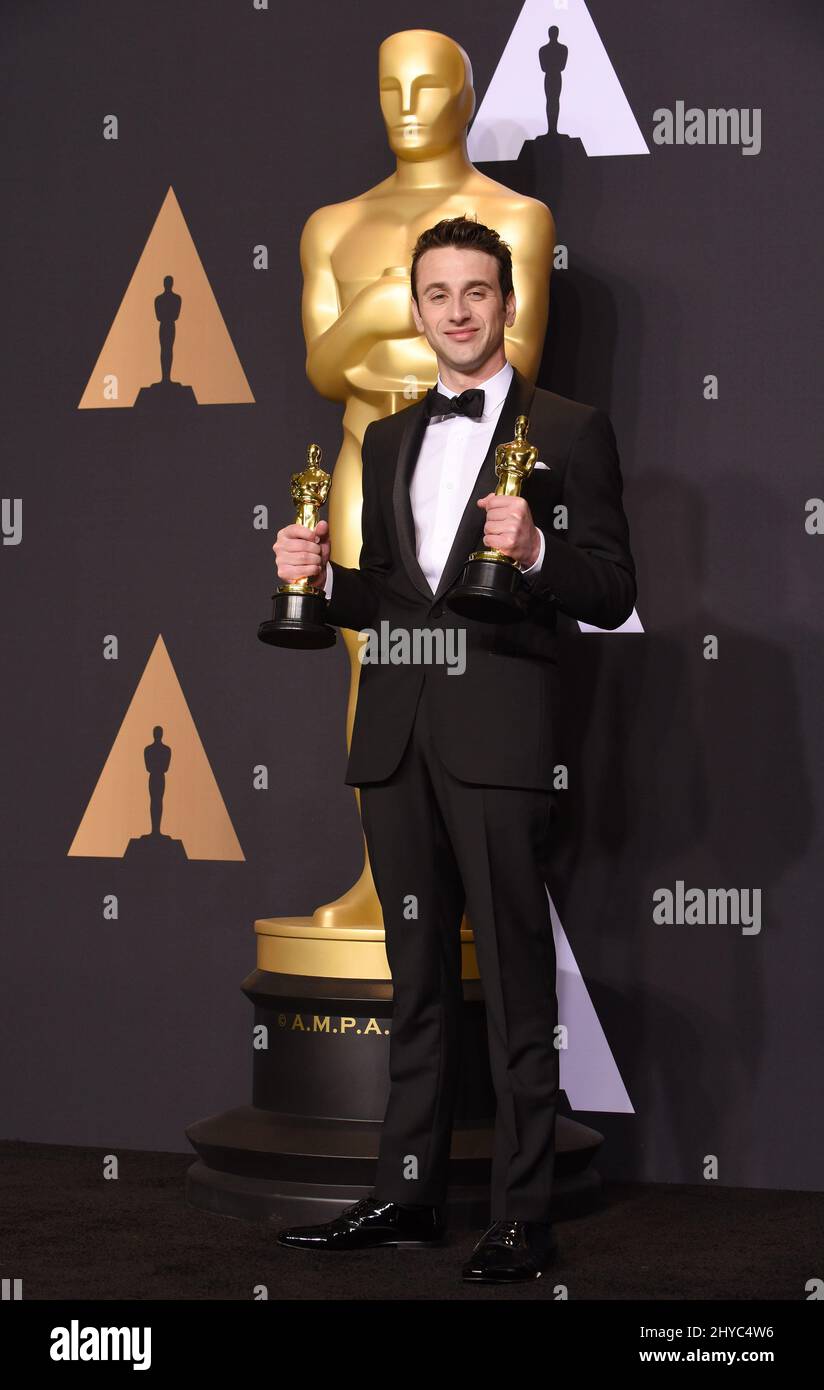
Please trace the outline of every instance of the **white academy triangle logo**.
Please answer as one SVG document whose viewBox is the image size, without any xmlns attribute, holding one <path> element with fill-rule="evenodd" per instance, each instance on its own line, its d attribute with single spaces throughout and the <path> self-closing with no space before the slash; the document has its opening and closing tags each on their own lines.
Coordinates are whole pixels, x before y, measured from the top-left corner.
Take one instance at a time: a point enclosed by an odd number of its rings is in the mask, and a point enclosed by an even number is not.
<svg viewBox="0 0 824 1390">
<path fill-rule="evenodd" d="M 526 141 L 548 135 L 547 96 L 539 53 L 547 50 L 549 29 L 555 26 L 558 32 L 551 38 L 547 65 L 558 69 L 555 81 L 560 87 L 556 133 L 580 141 L 588 157 L 650 153 L 617 75 L 584 0 L 525 0 L 508 42 L 472 124 L 468 139 L 468 153 L 473 163 L 517 160 Z M 563 47 L 567 50 L 562 71 Z"/>
<path fill-rule="evenodd" d="M 554 938 L 557 966 L 558 1023 L 566 1028 L 571 1046 L 560 1050 L 560 1086 L 566 1093 L 572 1110 L 596 1112 L 635 1113 L 618 1067 L 551 897 L 547 888 L 547 895 Z"/>
<path fill-rule="evenodd" d="M 474 163 L 517 159 L 525 142 L 548 134 L 549 125 L 544 75 L 539 55 L 548 43 L 550 30 L 558 29 L 551 39 L 568 50 L 561 77 L 557 132 L 580 140 L 588 156 L 650 153 L 584 0 L 526 0 L 469 132 L 468 153 Z M 618 629 L 604 630 L 579 621 L 582 633 L 636 633 L 645 631 L 635 607 L 629 618 Z"/>
<path fill-rule="evenodd" d="M 610 635 L 627 632 L 645 632 L 636 608 L 633 608 L 633 612 L 625 622 L 616 629 L 602 629 L 579 620 L 578 625 L 581 633 L 598 633 L 602 635 Z"/>
</svg>

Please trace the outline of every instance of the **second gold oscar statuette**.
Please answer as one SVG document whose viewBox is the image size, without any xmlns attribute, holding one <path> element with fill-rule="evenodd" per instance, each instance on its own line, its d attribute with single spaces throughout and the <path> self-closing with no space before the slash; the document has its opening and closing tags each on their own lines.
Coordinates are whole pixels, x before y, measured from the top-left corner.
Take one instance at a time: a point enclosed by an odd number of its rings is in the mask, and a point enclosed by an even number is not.
<svg viewBox="0 0 824 1390">
<path fill-rule="evenodd" d="M 517 621 L 524 613 L 522 598 L 523 582 L 519 564 L 511 557 L 493 548 L 481 548 L 469 556 L 457 585 L 445 596 L 448 607 L 463 617 L 499 623 Z M 496 495 L 519 496 L 523 482 L 530 475 L 538 456 L 538 448 L 526 439 L 530 421 L 526 415 L 518 415 L 515 424 L 515 440 L 499 445 L 496 450 L 495 470 L 499 481 L 495 491 Z"/>
<path fill-rule="evenodd" d="M 326 596 L 322 589 L 318 588 L 307 577 L 280 585 L 273 596 L 272 618 L 260 623 L 258 630 L 258 639 L 270 645 L 303 649 L 319 649 L 332 646 L 336 639 L 335 629 L 326 622 Z M 332 477 L 319 466 L 322 455 L 321 446 L 312 442 L 307 449 L 307 467 L 291 477 L 291 497 L 296 506 L 295 522 L 312 530 L 317 525 L 319 510 L 328 497 Z"/>
</svg>

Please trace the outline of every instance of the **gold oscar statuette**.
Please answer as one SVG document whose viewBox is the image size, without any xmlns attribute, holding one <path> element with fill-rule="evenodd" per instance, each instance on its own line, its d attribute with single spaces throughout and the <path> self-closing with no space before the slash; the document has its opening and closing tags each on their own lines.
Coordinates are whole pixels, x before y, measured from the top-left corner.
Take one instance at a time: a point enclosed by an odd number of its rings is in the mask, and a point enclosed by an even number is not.
<svg viewBox="0 0 824 1390">
<path fill-rule="evenodd" d="M 482 548 L 469 555 L 457 585 L 445 596 L 447 605 L 462 617 L 492 622 L 511 622 L 523 617 L 523 583 L 520 564 L 511 557 L 494 548 Z M 496 495 L 519 496 L 524 481 L 532 471 L 538 454 L 538 448 L 526 439 L 529 423 L 527 415 L 518 415 L 515 424 L 515 440 L 499 445 L 496 450 L 495 470 L 499 481 L 495 491 Z"/>
<path fill-rule="evenodd" d="M 327 600 L 322 589 L 315 587 L 306 577 L 279 586 L 274 595 L 272 617 L 259 625 L 258 638 L 269 645 L 306 649 L 318 649 L 332 646 L 336 639 L 335 629 L 325 622 Z M 323 451 L 317 443 L 310 443 L 307 449 L 307 465 L 304 471 L 291 475 L 291 497 L 296 506 L 295 522 L 310 529 L 317 525 L 319 510 L 326 500 L 330 489 L 331 475 L 319 467 Z"/>
</svg>

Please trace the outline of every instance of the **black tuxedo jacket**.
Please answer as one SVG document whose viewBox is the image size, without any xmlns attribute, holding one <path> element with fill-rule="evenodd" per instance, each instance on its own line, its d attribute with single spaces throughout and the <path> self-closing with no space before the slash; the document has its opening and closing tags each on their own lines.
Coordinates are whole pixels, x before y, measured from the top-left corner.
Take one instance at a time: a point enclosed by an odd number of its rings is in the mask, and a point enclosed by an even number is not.
<svg viewBox="0 0 824 1390">
<path fill-rule="evenodd" d="M 636 596 L 635 570 L 622 500 L 622 479 L 614 431 L 607 413 L 532 385 L 515 369 L 495 430 L 456 533 L 437 591 L 433 593 L 417 562 L 409 485 L 426 426 L 423 398 L 397 414 L 369 423 L 363 439 L 362 547 L 357 570 L 330 561 L 334 577 L 327 621 L 351 629 L 451 627 L 465 629 L 465 638 L 450 634 L 451 642 L 465 641 L 465 671 L 452 675 L 444 664 L 362 664 L 346 780 L 352 786 L 386 779 L 393 773 L 407 745 L 423 680 L 427 680 L 439 753 L 448 769 L 460 779 L 477 784 L 552 789 L 556 751 L 558 672 L 556 648 L 556 612 L 611 630 L 631 616 Z M 485 514 L 476 499 L 496 490 L 495 453 L 498 444 L 514 439 L 517 415 L 529 416 L 528 436 L 548 469 L 531 471 L 521 491 L 547 541 L 542 568 L 528 582 L 525 616 L 512 624 L 490 624 L 458 617 L 443 602 L 470 553 L 482 543 Z"/>
</svg>

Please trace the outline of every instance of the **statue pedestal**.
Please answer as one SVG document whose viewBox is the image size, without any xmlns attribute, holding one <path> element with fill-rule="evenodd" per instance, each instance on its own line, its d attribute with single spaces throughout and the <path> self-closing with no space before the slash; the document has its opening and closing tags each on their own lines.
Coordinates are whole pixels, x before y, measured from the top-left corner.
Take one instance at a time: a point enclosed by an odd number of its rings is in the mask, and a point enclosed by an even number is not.
<svg viewBox="0 0 824 1390">
<path fill-rule="evenodd" d="M 185 1133 L 199 1156 L 187 1174 L 186 1195 L 189 1204 L 223 1215 L 280 1225 L 328 1220 L 372 1190 L 388 1087 L 392 992 L 381 928 L 334 928 L 318 926 L 308 917 L 257 920 L 258 967 L 241 985 L 254 1008 L 255 1038 L 252 1103 L 188 1125 Z M 463 1061 L 451 1148 L 449 1218 L 452 1229 L 470 1229 L 487 1225 L 495 1098 L 489 1071 L 485 1010 L 470 929 L 462 928 L 464 1012 Z M 563 1092 L 557 1123 L 553 1202 L 559 1217 L 590 1208 L 598 1200 L 601 1180 L 591 1165 L 603 1136 L 571 1119 Z"/>
</svg>

